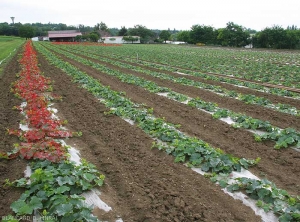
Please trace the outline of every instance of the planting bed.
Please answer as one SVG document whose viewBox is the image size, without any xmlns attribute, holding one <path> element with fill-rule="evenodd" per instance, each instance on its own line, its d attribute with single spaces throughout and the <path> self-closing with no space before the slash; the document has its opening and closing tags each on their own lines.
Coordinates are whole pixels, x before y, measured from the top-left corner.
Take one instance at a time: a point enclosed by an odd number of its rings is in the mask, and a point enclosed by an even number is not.
<svg viewBox="0 0 300 222">
<path fill-rule="evenodd" d="M 39 50 L 38 57 L 39 67 L 42 72 L 53 81 L 52 85 L 54 94 L 62 96 L 62 101 L 55 103 L 59 118 L 68 120 L 67 126 L 69 130 L 83 132 L 81 137 L 66 139 L 67 143 L 80 151 L 81 157 L 96 165 L 99 172 L 105 175 L 104 185 L 99 188 L 102 193 L 101 197 L 108 205 L 112 207 L 112 211 L 106 212 L 98 209 L 93 212 L 100 220 L 114 221 L 120 217 L 125 221 L 258 221 L 262 220 L 251 209 L 223 192 L 219 186 L 180 163 L 175 163 L 173 156 L 157 149 L 151 148 L 154 140 L 136 125 L 132 125 L 115 115 L 107 113 L 111 111 L 95 97 L 78 83 L 74 83 L 72 78 L 63 71 L 51 64 Z M 56 46 L 66 51 L 63 47 L 48 44 L 44 46 L 62 60 L 76 67 L 105 86 L 110 86 L 111 90 L 126 92 L 125 97 L 130 99 L 133 103 L 144 104 L 147 109 L 153 108 L 153 115 L 164 119 L 167 123 L 180 124 L 179 130 L 187 135 L 201 139 L 212 146 L 238 158 L 254 159 L 261 158 L 260 163 L 248 169 L 261 179 L 265 178 L 275 183 L 278 188 L 284 189 L 292 195 L 300 195 L 300 153 L 290 147 L 276 150 L 272 141 L 260 142 L 255 141 L 252 133 L 243 129 L 235 129 L 229 125 L 217 119 L 213 119 L 211 115 L 195 108 L 166 98 L 150 92 L 139 86 L 123 82 L 116 77 L 70 58 L 65 54 L 55 50 Z M 93 62 L 105 65 L 109 69 L 117 70 L 127 75 L 131 74 L 151 81 L 162 87 L 166 87 L 174 91 L 193 98 L 199 97 L 206 101 L 217 103 L 220 107 L 229 109 L 235 112 L 240 112 L 261 120 L 268 121 L 275 126 L 282 128 L 292 127 L 299 132 L 300 126 L 299 117 L 257 105 L 246 104 L 236 99 L 220 96 L 207 90 L 160 79 L 128 68 L 123 68 L 109 62 L 85 56 L 78 51 L 75 55 L 82 59 L 88 59 Z M 12 110 L 13 105 L 19 105 L 21 101 L 10 92 L 10 83 L 16 80 L 16 75 L 20 70 L 16 56 L 6 68 L 1 80 L 1 115 L 1 137 L 0 150 L 8 152 L 18 139 L 5 134 L 5 128 L 18 128 L 18 124 L 21 118 L 17 111 Z M 265 97 L 274 103 L 285 103 L 300 109 L 299 100 L 272 95 L 226 84 L 204 80 L 198 77 L 187 77 L 195 80 L 217 85 L 242 93 Z M 0 160 L 1 180 L 9 179 L 11 180 L 21 178 L 26 165 L 25 160 L 16 159 L 12 160 Z M 0 216 L 12 213 L 8 206 L 19 197 L 21 189 L 1 187 Z M 180 75 L 130 62 L 114 59 L 119 61 L 155 72 L 160 72 L 176 77 Z"/>
<path fill-rule="evenodd" d="M 260 156 L 263 160 L 257 166 L 252 168 L 257 175 L 261 175 L 275 182 L 283 188 L 291 191 L 298 195 L 300 191 L 300 178 L 294 175 L 300 173 L 299 169 L 300 165 L 299 159 L 300 153 L 290 149 L 277 151 L 272 148 L 274 144 L 270 142 L 264 143 L 257 143 L 253 138 L 253 134 L 244 130 L 237 130 L 231 127 L 227 124 L 221 121 L 212 119 L 211 115 L 200 111 L 196 109 L 148 92 L 141 88 L 136 86 L 123 83 L 116 78 L 105 75 L 92 68 L 71 60 L 63 56 L 64 61 L 68 61 L 91 76 L 97 79 L 105 85 L 109 85 L 113 90 L 124 91 L 128 97 L 135 102 L 140 103 L 145 103 L 149 107 L 154 108 L 154 115 L 161 117 L 165 117 L 168 122 L 181 125 L 180 129 L 192 136 L 198 137 L 211 144 L 215 147 L 219 147 L 226 152 L 241 158 L 243 157 L 255 159 Z M 265 119 L 272 118 L 278 126 L 285 127 L 295 124 L 299 125 L 300 123 L 296 118 L 285 114 L 277 113 L 270 115 L 269 111 L 259 107 L 250 107 L 234 101 L 228 101 L 222 97 L 217 99 L 218 104 L 224 104 L 226 108 L 237 107 L 239 112 L 247 112 L 248 109 L 253 110 Z M 209 101 L 213 101 L 214 95 L 204 91 L 196 89 L 194 95 L 199 95 L 203 96 Z M 187 95 L 193 95 L 193 88 L 185 87 L 185 89 L 178 91 Z M 177 85 L 167 84 L 161 85 L 178 90 Z M 127 70 L 127 73 L 133 74 L 134 72 Z M 278 172 L 286 172 L 279 176 Z M 277 121 L 278 115 L 282 122 Z M 232 106 L 227 106 L 226 103 L 231 105 L 232 102 Z M 234 102 L 238 103 L 235 106 Z"/>
</svg>

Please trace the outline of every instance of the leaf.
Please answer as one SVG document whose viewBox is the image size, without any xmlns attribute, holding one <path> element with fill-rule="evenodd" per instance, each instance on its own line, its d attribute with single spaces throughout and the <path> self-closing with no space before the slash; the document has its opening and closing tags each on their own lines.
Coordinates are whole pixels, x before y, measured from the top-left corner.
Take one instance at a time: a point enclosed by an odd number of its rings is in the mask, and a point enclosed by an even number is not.
<svg viewBox="0 0 300 222">
<path fill-rule="evenodd" d="M 30 203 L 30 208 L 31 206 L 34 210 L 37 209 L 42 209 L 43 207 L 42 200 L 39 198 L 35 196 L 34 195 L 31 199 L 29 205 Z"/>
<path fill-rule="evenodd" d="M 197 153 L 193 153 L 190 158 L 189 160 L 192 164 L 196 166 L 201 164 L 203 160 L 203 157 L 202 159 L 201 154 Z"/>
<path fill-rule="evenodd" d="M 92 215 L 92 213 L 90 209 L 84 209 L 80 212 L 80 216 L 84 218 L 87 222 L 96 222 L 98 221 L 96 217 Z"/>
<path fill-rule="evenodd" d="M 67 203 L 67 196 L 62 194 L 58 194 L 60 195 L 55 195 L 51 198 L 52 206 L 60 205 L 66 203 Z"/>
<path fill-rule="evenodd" d="M 260 199 L 264 199 L 264 197 L 269 195 L 270 193 L 270 191 L 266 189 L 263 188 L 261 189 L 257 192 Z"/>
<path fill-rule="evenodd" d="M 61 218 L 61 222 L 65 222 L 76 221 L 77 218 L 78 220 L 78 216 L 75 214 L 72 214 L 64 216 Z"/>
<path fill-rule="evenodd" d="M 83 176 L 83 178 L 90 182 L 91 181 L 94 179 L 95 179 L 95 175 L 89 173 L 85 173 L 81 176 Z"/>
<path fill-rule="evenodd" d="M 83 190 L 87 190 L 91 188 L 92 186 L 92 185 L 84 180 L 79 180 L 79 184 L 81 185 L 81 189 Z"/>
<path fill-rule="evenodd" d="M 94 181 L 98 186 L 102 186 L 104 181 L 102 179 L 98 179 Z"/>
<path fill-rule="evenodd" d="M 282 222 L 288 222 L 292 221 L 292 219 L 291 215 L 290 215 L 286 213 L 284 214 L 279 217 L 279 221 Z"/>
<path fill-rule="evenodd" d="M 82 189 L 80 187 L 76 186 L 70 186 L 70 190 L 71 188 L 70 192 L 71 196 L 73 194 L 81 194 L 82 193 Z"/>
<path fill-rule="evenodd" d="M 61 194 L 65 193 L 65 192 L 70 190 L 70 188 L 66 186 L 62 186 L 58 188 L 55 190 L 56 195 L 57 194 L 63 193 Z"/>
<path fill-rule="evenodd" d="M 16 201 L 11 204 L 11 208 L 17 215 L 21 215 L 32 214 L 33 210 L 34 209 L 30 206 L 26 204 L 27 203 L 21 200 L 17 200 L 19 201 Z"/>
<path fill-rule="evenodd" d="M 222 180 L 221 181 L 220 179 L 219 184 L 222 188 L 228 187 L 226 186 L 228 185 L 226 181 Z"/>
<path fill-rule="evenodd" d="M 21 179 L 14 181 L 18 183 L 15 185 L 18 187 L 24 187 L 27 183 L 27 179 L 25 178 L 21 178 Z"/>
<path fill-rule="evenodd" d="M 56 212 L 58 216 L 63 216 L 67 214 L 71 214 L 73 212 L 73 208 L 72 204 L 68 203 L 69 204 L 62 204 L 56 207 Z"/>
<path fill-rule="evenodd" d="M 243 159 L 239 159 L 241 160 L 239 161 L 242 166 L 246 169 L 248 169 L 249 164 L 248 163 L 246 159 L 242 158 Z"/>
<path fill-rule="evenodd" d="M 286 139 L 285 140 L 286 143 L 291 145 L 292 144 L 296 141 L 294 139 L 291 135 L 291 137 L 289 137 Z"/>
<path fill-rule="evenodd" d="M 209 171 L 210 167 L 209 163 L 205 163 L 201 166 L 201 170 L 205 172 Z"/>
<path fill-rule="evenodd" d="M 36 195 L 39 199 L 44 200 L 46 200 L 47 199 L 46 192 L 42 190 L 41 190 L 39 191 L 38 191 Z"/>
<path fill-rule="evenodd" d="M 230 193 L 231 192 L 239 190 L 239 185 L 237 184 L 233 184 L 229 186 L 228 185 L 227 189 Z"/>
<path fill-rule="evenodd" d="M 74 199 L 74 197 L 71 198 L 69 203 L 71 203 L 75 208 L 79 209 L 84 207 L 85 206 L 85 202 L 83 200 L 86 198 L 82 197 L 81 199 L 77 198 L 79 199 Z M 74 195 L 72 196 L 76 196 L 78 195 Z"/>
<path fill-rule="evenodd" d="M 220 162 L 221 160 L 219 158 L 215 158 L 210 160 L 210 164 L 212 167 L 216 167 Z"/>
<path fill-rule="evenodd" d="M 65 176 L 63 177 L 59 176 L 56 180 L 60 186 L 65 185 L 63 184 L 67 184 L 74 185 L 75 184 L 74 177 L 72 176 Z"/>
<path fill-rule="evenodd" d="M 265 212 L 267 212 L 271 210 L 272 204 L 266 204 L 262 207 Z"/>
</svg>

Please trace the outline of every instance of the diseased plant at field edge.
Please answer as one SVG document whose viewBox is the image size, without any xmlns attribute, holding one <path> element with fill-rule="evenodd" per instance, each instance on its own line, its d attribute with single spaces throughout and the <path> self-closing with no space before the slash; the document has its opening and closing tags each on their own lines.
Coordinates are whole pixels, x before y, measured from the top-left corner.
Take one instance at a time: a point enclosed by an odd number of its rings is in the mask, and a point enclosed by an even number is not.
<svg viewBox="0 0 300 222">
<path fill-rule="evenodd" d="M 61 97 L 49 94 L 52 89 L 50 80 L 41 75 L 41 72 L 38 67 L 36 54 L 33 49 L 31 41 L 27 41 L 24 47 L 23 57 L 20 61 L 22 70 L 18 76 L 19 78 L 12 86 L 11 91 L 25 102 L 20 106 L 14 108 L 20 111 L 26 118 L 21 123 L 28 126 L 28 130 L 23 131 L 19 129 L 18 130 L 8 129 L 7 134 L 18 136 L 22 142 L 19 144 L 14 144 L 15 149 L 8 153 L 0 153 L 0 158 L 11 159 L 20 156 L 21 158 L 35 160 L 31 164 L 32 173 L 29 178 L 24 178 L 11 182 L 7 179 L 4 186 L 12 186 L 25 188 L 26 190 L 19 199 L 11 204 L 11 208 L 17 216 L 30 215 L 37 211 L 42 212 L 41 220 L 50 222 L 51 221 L 99 221 L 96 217 L 92 215 L 92 206 L 89 206 L 83 202 L 85 198 L 80 196 L 84 191 L 91 190 L 94 186 L 102 186 L 105 176 L 99 173 L 95 166 L 84 160 L 80 164 L 70 161 L 70 154 L 68 154 L 68 146 L 63 145 L 58 139 L 67 138 L 74 136 L 80 136 L 81 132 L 73 132 L 66 130 L 62 127 L 68 121 L 59 121 L 53 114 L 50 108 L 50 101 Z M 3 216 L 3 221 L 16 221 L 12 215 Z"/>
</svg>

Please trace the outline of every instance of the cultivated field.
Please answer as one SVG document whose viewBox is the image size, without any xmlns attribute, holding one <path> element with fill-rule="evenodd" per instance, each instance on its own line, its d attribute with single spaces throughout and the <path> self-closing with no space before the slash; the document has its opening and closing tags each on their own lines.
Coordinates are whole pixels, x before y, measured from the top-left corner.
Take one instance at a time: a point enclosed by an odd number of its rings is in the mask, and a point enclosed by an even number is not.
<svg viewBox="0 0 300 222">
<path fill-rule="evenodd" d="M 24 39 L 15 37 L 7 36 L 0 36 L 0 75 L 2 71 L 2 68 L 8 59 L 8 57 L 14 54 L 14 50 L 20 46 L 24 41 Z"/>
<path fill-rule="evenodd" d="M 37 52 L 37 66 L 34 70 L 39 70 L 51 83 L 51 91 L 63 99 L 50 104 L 59 111 L 55 114 L 62 120 L 67 120 L 66 127 L 73 132 L 82 132 L 82 136 L 74 137 L 61 131 L 55 131 L 55 136 L 47 131 L 46 135 L 55 139 L 63 137 L 68 145 L 76 148 L 84 159 L 95 165 L 97 170 L 105 176 L 104 183 L 99 189 L 101 193 L 100 198 L 113 209 L 107 212 L 95 208 L 93 213 L 100 220 L 116 221 L 119 217 L 124 221 L 294 221 L 300 220 L 300 169 L 299 154 L 300 142 L 300 54 L 296 52 L 264 51 L 160 45 L 126 45 L 116 46 L 73 44 L 58 44 L 37 42 L 32 45 Z M 18 129 L 23 117 L 18 111 L 12 110 L 12 106 L 20 106 L 22 99 L 16 98 L 11 90 L 11 83 L 18 79 L 17 75 L 21 70 L 20 58 L 24 50 L 20 48 L 19 54 L 9 63 L 3 73 L 0 84 L 1 92 L 1 132 L 0 151 L 9 152 L 18 140 L 14 131 L 6 135 L 6 129 Z M 8 179 L 13 180 L 21 178 L 26 167 L 27 161 L 14 158 L 10 160 L 0 160 L 1 181 Z M 0 191 L 0 216 L 11 214 L 10 204 L 18 199 L 24 191 L 10 186 L 3 186 Z M 249 207 L 222 191 L 223 187 L 230 193 L 241 192 L 247 196 L 244 200 L 253 199 L 255 204 L 262 209 L 259 216 Z M 70 215 L 72 210 L 59 211 L 57 206 L 46 210 L 61 219 Z M 24 159 L 50 159 L 42 155 L 32 157 L 18 152 Z M 248 169 L 254 176 L 248 178 L 244 173 L 236 176 L 235 172 L 243 171 Z M 43 212 L 46 205 L 35 204 L 32 208 Z M 36 194 L 41 204 L 45 203 L 40 194 Z M 70 191 L 66 188 L 62 194 L 68 195 Z M 20 133 L 29 142 L 28 135 Z M 67 207 L 70 202 L 61 204 Z M 67 187 L 67 181 L 62 184 Z"/>
</svg>

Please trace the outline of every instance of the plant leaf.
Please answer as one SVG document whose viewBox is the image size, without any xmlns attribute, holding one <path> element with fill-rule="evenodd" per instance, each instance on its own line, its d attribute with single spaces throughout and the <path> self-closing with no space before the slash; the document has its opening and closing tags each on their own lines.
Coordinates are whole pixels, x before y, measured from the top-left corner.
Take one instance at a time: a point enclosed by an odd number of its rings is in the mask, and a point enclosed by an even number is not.
<svg viewBox="0 0 300 222">
<path fill-rule="evenodd" d="M 56 207 L 56 212 L 58 216 L 63 216 L 67 214 L 72 214 L 73 210 L 73 208 L 72 204 L 68 203 L 69 204 L 62 204 Z"/>
<path fill-rule="evenodd" d="M 27 204 L 25 204 L 27 203 L 21 200 L 17 200 L 19 201 L 16 201 L 11 204 L 11 208 L 17 215 L 21 215 L 32 214 L 33 210 L 33 208 Z"/>
</svg>

